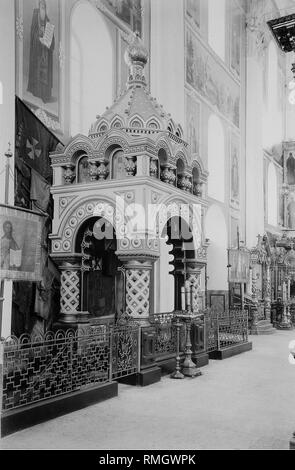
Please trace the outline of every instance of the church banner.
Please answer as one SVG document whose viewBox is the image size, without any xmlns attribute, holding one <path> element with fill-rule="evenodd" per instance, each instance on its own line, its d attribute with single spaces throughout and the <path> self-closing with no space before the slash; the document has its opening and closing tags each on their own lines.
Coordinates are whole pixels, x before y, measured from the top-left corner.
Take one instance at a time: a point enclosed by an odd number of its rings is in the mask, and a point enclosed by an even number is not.
<svg viewBox="0 0 295 470">
<path fill-rule="evenodd" d="M 41 237 L 44 217 L 37 213 L 28 210 L 0 204 L 0 279 L 9 279 L 19 281 L 41 281 Z"/>
<path fill-rule="evenodd" d="M 250 262 L 250 254 L 247 250 L 232 249 L 228 249 L 229 281 L 231 283 L 246 283 L 249 281 L 249 277 L 250 271 L 249 272 Z"/>
<path fill-rule="evenodd" d="M 21 158 L 24 163 L 37 172 L 44 178 L 50 182 L 52 178 L 52 171 L 50 163 L 49 153 L 55 150 L 60 141 L 48 129 L 22 101 L 16 96 L 16 140 L 17 158 Z"/>
</svg>

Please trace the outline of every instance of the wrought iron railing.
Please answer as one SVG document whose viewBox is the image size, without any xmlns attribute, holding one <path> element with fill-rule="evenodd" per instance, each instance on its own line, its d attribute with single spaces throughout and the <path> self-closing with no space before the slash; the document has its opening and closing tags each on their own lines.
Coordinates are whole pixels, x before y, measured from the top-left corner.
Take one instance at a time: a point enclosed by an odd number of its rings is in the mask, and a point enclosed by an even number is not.
<svg viewBox="0 0 295 470">
<path fill-rule="evenodd" d="M 227 310 L 223 312 L 211 311 L 209 310 L 206 315 L 206 350 L 209 352 L 219 349 L 224 349 L 230 346 L 248 342 L 248 312 L 245 310 Z"/>
<path fill-rule="evenodd" d="M 176 352 L 176 329 L 174 325 L 178 311 L 170 313 L 153 314 L 149 318 L 151 324 L 155 329 L 154 352 L 156 360 L 160 360 L 175 356 Z M 202 314 L 192 320 L 191 329 L 191 338 L 193 357 L 205 351 L 206 338 L 205 331 L 205 316 Z M 185 324 L 184 322 L 180 330 L 180 342 L 179 347 L 180 353 L 184 353 L 186 338 L 186 331 Z"/>
<path fill-rule="evenodd" d="M 168 313 L 154 314 L 149 317 L 150 323 L 155 329 L 154 352 L 155 356 L 158 360 L 166 358 L 170 356 L 175 356 L 176 350 L 176 330 L 174 326 L 175 317 L 175 313 Z M 180 332 L 180 351 L 183 351 L 185 340 L 185 329 L 183 325 Z"/>
<path fill-rule="evenodd" d="M 95 384 L 105 383 L 138 372 L 139 366 L 140 331 L 137 326 L 109 328 L 105 325 L 84 329 L 49 332 L 44 336 L 35 336 L 23 335 L 19 338 L 11 337 L 5 340 L 3 344 L 4 353 L 3 362 L 3 386 L 2 407 L 4 411 L 13 409 L 80 390 Z"/>
</svg>

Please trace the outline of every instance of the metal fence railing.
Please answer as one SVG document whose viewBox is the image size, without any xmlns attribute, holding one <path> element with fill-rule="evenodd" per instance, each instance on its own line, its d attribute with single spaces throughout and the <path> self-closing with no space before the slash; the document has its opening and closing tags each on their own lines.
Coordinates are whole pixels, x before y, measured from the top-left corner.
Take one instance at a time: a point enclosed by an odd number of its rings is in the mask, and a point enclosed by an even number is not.
<svg viewBox="0 0 295 470">
<path fill-rule="evenodd" d="M 19 338 L 9 337 L 2 343 L 3 351 L 3 377 L 2 410 L 6 411 L 83 389 L 95 384 L 108 382 L 138 372 L 139 368 L 140 330 L 139 326 L 110 328 L 105 325 L 93 328 L 89 327 L 84 329 L 49 332 L 42 336 L 35 336 L 23 335 Z"/>
<path fill-rule="evenodd" d="M 209 311 L 206 316 L 206 349 L 209 353 L 211 351 L 224 349 L 231 346 L 248 342 L 248 314 L 246 310 L 227 310 L 223 312 Z"/>
</svg>

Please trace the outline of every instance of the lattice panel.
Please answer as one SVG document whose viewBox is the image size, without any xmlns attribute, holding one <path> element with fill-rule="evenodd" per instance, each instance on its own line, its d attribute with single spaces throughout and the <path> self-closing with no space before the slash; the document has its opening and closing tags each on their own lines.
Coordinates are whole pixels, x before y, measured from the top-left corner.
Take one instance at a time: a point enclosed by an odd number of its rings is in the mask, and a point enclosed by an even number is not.
<svg viewBox="0 0 295 470">
<path fill-rule="evenodd" d="M 148 316 L 149 312 L 149 297 L 150 275 L 150 271 L 143 269 L 128 269 L 126 272 L 126 310 L 129 315 L 136 316 Z"/>
<path fill-rule="evenodd" d="M 77 311 L 79 307 L 80 297 L 80 279 L 78 271 L 70 270 L 63 270 L 61 276 L 61 291 L 60 289 L 61 297 L 60 302 L 61 308 L 61 312 L 65 313 L 73 311 Z"/>
<path fill-rule="evenodd" d="M 11 337 L 4 342 L 3 385 L 3 391 L 2 410 L 7 411 L 47 399 L 74 392 L 97 383 L 103 383 L 138 372 L 139 368 L 139 338 L 140 330 L 138 326 L 132 325 L 132 327 L 116 328 L 108 328 L 99 326 L 77 331 L 70 330 L 53 333 L 49 332 L 44 336 L 32 337 L 25 335 L 19 338 Z"/>
<path fill-rule="evenodd" d="M 3 411 L 16 408 L 78 390 L 90 384 L 109 381 L 109 370 L 110 354 L 108 338 L 98 335 L 81 339 L 62 336 L 51 341 L 37 343 L 25 344 L 16 348 L 6 345 L 4 352 L 3 391 Z"/>
<path fill-rule="evenodd" d="M 200 279 L 200 275 L 198 274 L 189 274 L 188 277 L 188 282 L 191 287 L 192 285 L 193 293 L 193 303 L 192 307 L 194 312 L 198 312 L 201 309 L 202 305 L 201 294 Z"/>
</svg>

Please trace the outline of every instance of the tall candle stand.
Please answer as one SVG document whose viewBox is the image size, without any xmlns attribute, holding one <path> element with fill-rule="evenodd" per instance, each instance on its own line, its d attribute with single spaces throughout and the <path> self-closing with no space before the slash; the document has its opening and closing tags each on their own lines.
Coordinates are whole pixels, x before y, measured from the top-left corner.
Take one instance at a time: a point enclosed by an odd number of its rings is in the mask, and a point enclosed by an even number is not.
<svg viewBox="0 0 295 470">
<path fill-rule="evenodd" d="M 182 379 L 185 377 L 184 376 L 181 371 L 180 362 L 180 330 L 182 326 L 182 324 L 177 314 L 176 317 L 176 322 L 173 324 L 176 328 L 176 366 L 175 371 L 171 374 L 171 378 L 176 379 Z"/>
</svg>

